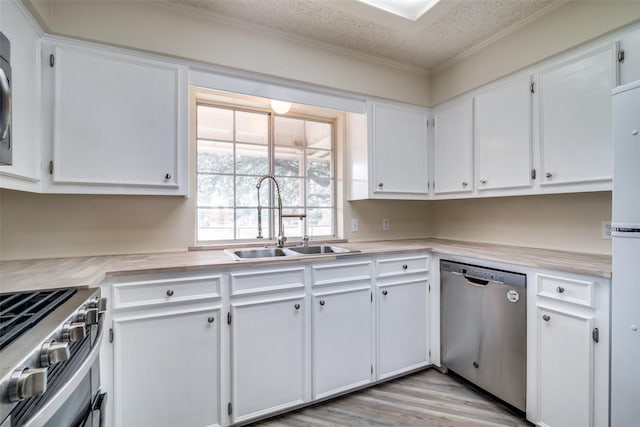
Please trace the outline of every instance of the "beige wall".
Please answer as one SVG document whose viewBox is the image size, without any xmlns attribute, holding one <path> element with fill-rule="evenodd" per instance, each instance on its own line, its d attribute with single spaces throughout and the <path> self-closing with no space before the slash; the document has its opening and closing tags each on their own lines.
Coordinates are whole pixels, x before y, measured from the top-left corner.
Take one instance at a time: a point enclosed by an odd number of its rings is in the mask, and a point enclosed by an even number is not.
<svg viewBox="0 0 640 427">
<path fill-rule="evenodd" d="M 449 66 L 434 72 L 431 78 L 431 105 L 435 105 L 461 94 L 571 48 L 579 45 L 640 19 L 640 1 L 620 1 L 605 0 L 601 1 L 570 1 L 540 18 L 516 30 L 504 37 Z"/>
<path fill-rule="evenodd" d="M 611 240 L 604 240 L 601 236 L 601 221 L 611 220 L 611 192 L 598 192 L 594 193 L 584 193 L 461 200 L 433 201 L 431 207 L 431 215 L 433 222 L 432 232 L 434 237 L 522 246 L 605 254 L 611 254 Z"/>
</svg>

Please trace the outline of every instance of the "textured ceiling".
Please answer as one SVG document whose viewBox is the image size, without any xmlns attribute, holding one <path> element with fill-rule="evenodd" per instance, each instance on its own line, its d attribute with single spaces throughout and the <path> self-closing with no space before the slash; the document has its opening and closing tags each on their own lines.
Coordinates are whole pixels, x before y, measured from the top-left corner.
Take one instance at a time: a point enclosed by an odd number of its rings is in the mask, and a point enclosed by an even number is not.
<svg viewBox="0 0 640 427">
<path fill-rule="evenodd" d="M 495 37 L 535 14 L 544 13 L 560 0 L 443 0 L 415 22 L 376 9 L 354 0 L 172 0 L 171 3 L 184 7 L 193 8 L 213 14 L 294 35 L 298 37 L 427 70 L 434 68 L 486 41 Z"/>
</svg>

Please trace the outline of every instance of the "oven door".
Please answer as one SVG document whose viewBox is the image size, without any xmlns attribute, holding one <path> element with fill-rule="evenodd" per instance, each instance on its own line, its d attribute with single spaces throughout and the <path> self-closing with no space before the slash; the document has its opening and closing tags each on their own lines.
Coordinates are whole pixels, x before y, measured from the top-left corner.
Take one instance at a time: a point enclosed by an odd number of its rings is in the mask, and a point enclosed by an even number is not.
<svg viewBox="0 0 640 427">
<path fill-rule="evenodd" d="M 88 357 L 69 380 L 44 407 L 29 419 L 23 426 L 28 427 L 58 427 L 62 426 L 77 427 L 102 427 L 104 423 L 104 409 L 106 402 L 106 393 L 100 393 L 99 370 L 99 362 L 98 353 L 100 346 L 95 345 Z"/>
</svg>

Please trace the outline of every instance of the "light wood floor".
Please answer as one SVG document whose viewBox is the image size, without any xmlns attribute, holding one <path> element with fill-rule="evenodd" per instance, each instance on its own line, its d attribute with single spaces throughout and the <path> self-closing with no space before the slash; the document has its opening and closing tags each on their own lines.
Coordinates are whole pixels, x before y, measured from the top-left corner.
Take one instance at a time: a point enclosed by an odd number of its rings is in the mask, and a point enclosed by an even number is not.
<svg viewBox="0 0 640 427">
<path fill-rule="evenodd" d="M 313 427 L 340 426 L 410 426 L 443 427 L 498 426 L 532 426 L 525 419 L 517 417 L 489 398 L 481 394 L 450 376 L 442 374 L 433 368 L 350 394 L 260 422 L 251 426 L 272 427 L 308 426 Z"/>
</svg>

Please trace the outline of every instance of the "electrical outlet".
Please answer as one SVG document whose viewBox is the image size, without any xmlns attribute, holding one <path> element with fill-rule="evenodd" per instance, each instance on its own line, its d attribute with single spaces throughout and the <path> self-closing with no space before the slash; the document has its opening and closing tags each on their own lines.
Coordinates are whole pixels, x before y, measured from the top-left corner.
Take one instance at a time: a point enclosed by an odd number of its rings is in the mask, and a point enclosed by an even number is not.
<svg viewBox="0 0 640 427">
<path fill-rule="evenodd" d="M 602 226 L 601 232 L 602 234 L 602 239 L 611 239 L 611 221 L 603 221 L 601 222 Z"/>
<path fill-rule="evenodd" d="M 359 223 L 358 218 L 352 218 L 351 221 L 351 232 L 358 232 L 359 228 Z"/>
<path fill-rule="evenodd" d="M 390 220 L 386 218 L 384 219 L 383 220 L 383 229 L 384 231 L 388 231 L 390 228 Z"/>
</svg>

